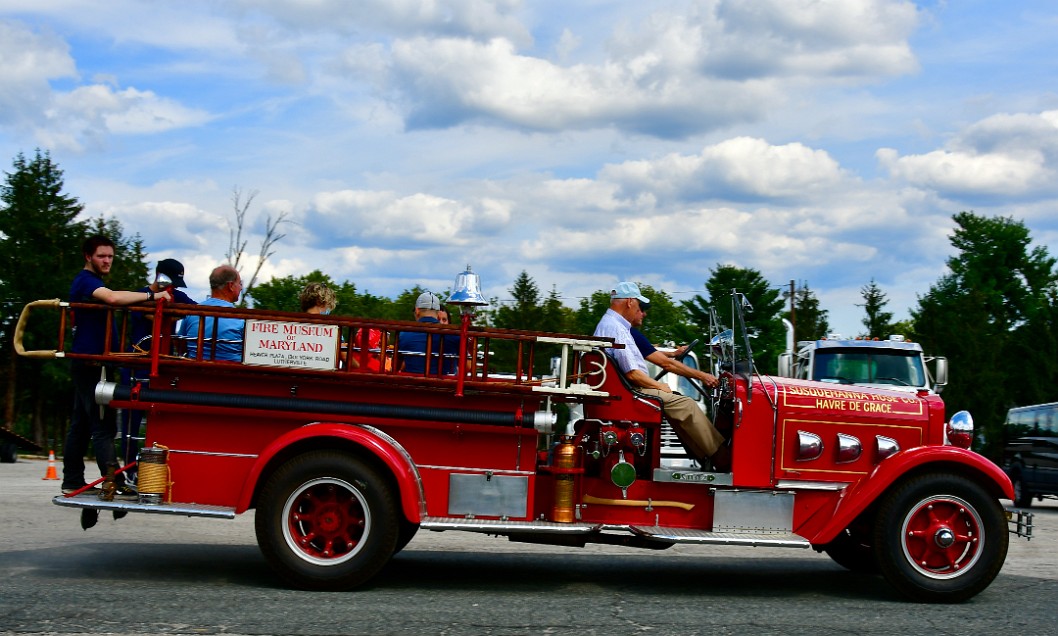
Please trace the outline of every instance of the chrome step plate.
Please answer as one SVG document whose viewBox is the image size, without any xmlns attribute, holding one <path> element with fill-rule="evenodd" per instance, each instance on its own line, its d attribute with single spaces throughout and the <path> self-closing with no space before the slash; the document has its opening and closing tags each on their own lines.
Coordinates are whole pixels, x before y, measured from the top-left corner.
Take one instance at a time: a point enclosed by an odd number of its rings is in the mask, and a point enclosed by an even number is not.
<svg viewBox="0 0 1058 636">
<path fill-rule="evenodd" d="M 53 503 L 60 506 L 86 509 L 107 510 L 188 516 L 234 519 L 236 515 L 234 508 L 199 504 L 145 504 L 133 501 L 125 501 L 121 500 L 107 501 L 100 500 L 97 493 L 83 493 L 74 497 L 58 496 L 53 499 Z"/>
<path fill-rule="evenodd" d="M 781 532 L 711 532 L 693 529 L 654 527 L 632 526 L 629 531 L 640 536 L 661 541 L 677 543 L 765 547 L 777 547 L 808 548 L 812 545 L 804 538 L 793 533 Z"/>
<path fill-rule="evenodd" d="M 601 526 L 597 524 L 569 523 L 562 523 L 546 521 L 510 521 L 490 519 L 483 519 L 436 517 L 425 517 L 420 524 L 420 528 L 435 531 L 454 530 L 475 532 L 491 534 L 525 533 L 542 534 L 586 534 L 599 532 Z"/>
</svg>

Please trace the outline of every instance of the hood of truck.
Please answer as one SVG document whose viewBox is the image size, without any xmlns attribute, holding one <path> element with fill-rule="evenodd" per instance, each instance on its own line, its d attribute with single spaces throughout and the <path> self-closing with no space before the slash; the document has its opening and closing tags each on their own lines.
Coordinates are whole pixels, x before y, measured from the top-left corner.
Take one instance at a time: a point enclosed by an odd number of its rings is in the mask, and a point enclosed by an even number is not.
<svg viewBox="0 0 1058 636">
<path fill-rule="evenodd" d="M 773 479 L 852 483 L 868 475 L 883 461 L 897 452 L 928 445 L 943 445 L 944 404 L 939 397 L 922 390 L 918 393 L 853 385 L 838 385 L 794 379 L 765 377 L 753 390 L 768 391 L 770 400 L 755 395 L 743 419 L 743 427 L 774 423 L 775 449 Z"/>
</svg>

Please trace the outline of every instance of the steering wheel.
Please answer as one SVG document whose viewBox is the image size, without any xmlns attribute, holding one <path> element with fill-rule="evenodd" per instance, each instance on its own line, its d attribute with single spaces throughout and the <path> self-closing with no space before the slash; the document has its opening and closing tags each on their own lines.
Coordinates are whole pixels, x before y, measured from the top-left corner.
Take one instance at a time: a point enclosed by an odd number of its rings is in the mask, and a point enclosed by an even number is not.
<svg viewBox="0 0 1058 636">
<path fill-rule="evenodd" d="M 674 357 L 674 360 L 682 362 L 693 348 L 700 342 L 700 338 L 696 338 L 689 344 L 686 347 L 682 353 Z M 655 376 L 654 380 L 659 380 L 669 372 L 663 369 Z"/>
</svg>

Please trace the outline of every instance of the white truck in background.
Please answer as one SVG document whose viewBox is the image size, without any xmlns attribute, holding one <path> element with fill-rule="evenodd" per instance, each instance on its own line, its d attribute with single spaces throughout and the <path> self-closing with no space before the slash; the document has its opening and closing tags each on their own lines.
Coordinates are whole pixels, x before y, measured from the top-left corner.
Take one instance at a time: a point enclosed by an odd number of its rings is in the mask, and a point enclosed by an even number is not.
<svg viewBox="0 0 1058 636">
<path fill-rule="evenodd" d="M 797 342 L 794 348 L 792 325 L 784 319 L 787 330 L 787 348 L 778 359 L 778 376 L 805 379 L 840 384 L 912 391 L 925 390 L 939 394 L 948 381 L 947 359 L 939 356 L 927 356 L 920 344 L 907 341 L 903 335 L 892 335 L 886 340 L 847 339 L 835 334 L 826 339 Z M 929 362 L 935 367 L 931 376 Z"/>
</svg>

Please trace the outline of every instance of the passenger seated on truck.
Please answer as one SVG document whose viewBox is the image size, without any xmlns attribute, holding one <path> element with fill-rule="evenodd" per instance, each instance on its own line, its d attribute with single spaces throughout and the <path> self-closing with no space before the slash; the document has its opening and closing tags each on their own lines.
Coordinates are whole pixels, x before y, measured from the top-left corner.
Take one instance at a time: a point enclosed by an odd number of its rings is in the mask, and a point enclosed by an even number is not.
<svg viewBox="0 0 1058 636">
<path fill-rule="evenodd" d="M 205 327 L 202 360 L 241 361 L 245 323 L 244 319 L 224 317 L 217 318 L 206 316 L 204 320 Z M 198 306 L 203 307 L 235 307 L 234 302 L 239 298 L 242 288 L 241 276 L 236 269 L 228 265 L 221 265 L 213 270 L 209 278 L 211 292 L 210 296 Z M 197 359 L 197 340 L 199 332 L 200 315 L 189 315 L 183 319 L 179 336 L 186 344 L 187 357 Z M 212 351 L 213 330 L 215 322 L 217 327 L 217 345 L 215 355 Z"/>
<path fill-rule="evenodd" d="M 649 303 L 649 299 L 642 295 L 638 286 L 631 282 L 621 282 L 612 290 L 610 307 L 599 322 L 594 335 L 613 338 L 615 343 L 625 345 L 620 349 L 612 349 L 610 353 L 618 368 L 632 386 L 639 392 L 659 398 L 662 402 L 663 414 L 669 421 L 687 450 L 704 469 L 730 470 L 730 448 L 705 414 L 690 397 L 674 394 L 667 385 L 651 378 L 647 371 L 646 363 L 630 332 L 633 321 L 640 321 L 641 302 Z M 705 374 L 710 379 L 702 380 L 709 386 L 715 386 L 719 383 L 715 377 Z"/>
<path fill-rule="evenodd" d="M 459 336 L 453 335 L 429 334 L 421 332 L 399 332 L 398 337 L 399 354 L 401 362 L 401 370 L 410 373 L 423 374 L 426 369 L 426 357 L 427 343 L 429 342 L 430 355 L 429 374 L 437 375 L 439 366 L 443 374 L 451 375 L 456 373 L 460 340 Z M 414 312 L 417 323 L 439 325 L 438 312 L 440 308 L 440 302 L 437 296 L 431 292 L 422 292 L 416 301 Z"/>
</svg>

